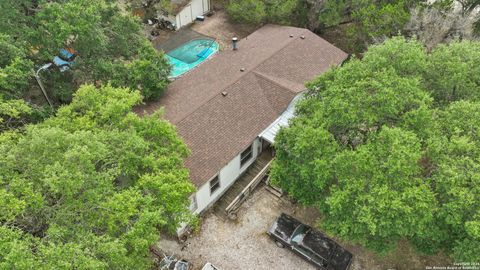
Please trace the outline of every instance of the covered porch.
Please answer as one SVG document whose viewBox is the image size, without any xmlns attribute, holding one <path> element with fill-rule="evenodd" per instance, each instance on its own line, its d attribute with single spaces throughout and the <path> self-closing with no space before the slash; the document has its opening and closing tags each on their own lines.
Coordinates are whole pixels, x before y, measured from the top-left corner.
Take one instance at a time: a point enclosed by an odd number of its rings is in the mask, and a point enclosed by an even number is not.
<svg viewBox="0 0 480 270">
<path fill-rule="evenodd" d="M 272 145 L 264 140 L 262 143 L 262 153 L 257 158 L 249 167 L 234 183 L 227 191 L 215 204 L 214 211 L 222 217 L 227 217 L 231 219 L 235 219 L 237 210 L 246 199 L 255 189 L 257 187 L 262 184 L 268 175 L 269 169 L 274 155 Z"/>
</svg>

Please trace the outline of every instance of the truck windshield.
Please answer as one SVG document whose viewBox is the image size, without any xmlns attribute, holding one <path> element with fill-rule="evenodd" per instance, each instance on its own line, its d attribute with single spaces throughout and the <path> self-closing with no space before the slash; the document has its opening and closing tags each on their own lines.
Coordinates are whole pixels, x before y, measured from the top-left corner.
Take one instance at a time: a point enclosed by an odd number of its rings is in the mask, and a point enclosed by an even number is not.
<svg viewBox="0 0 480 270">
<path fill-rule="evenodd" d="M 307 228 L 305 225 L 301 224 L 295 229 L 292 235 L 292 240 L 291 240 L 294 244 L 299 245 L 302 241 L 306 233 L 307 229 Z"/>
</svg>

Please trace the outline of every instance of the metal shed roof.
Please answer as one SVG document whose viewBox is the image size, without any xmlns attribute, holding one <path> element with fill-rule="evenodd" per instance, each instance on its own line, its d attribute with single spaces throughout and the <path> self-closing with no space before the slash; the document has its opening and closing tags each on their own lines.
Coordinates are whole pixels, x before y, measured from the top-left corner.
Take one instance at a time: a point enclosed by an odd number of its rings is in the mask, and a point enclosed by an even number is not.
<svg viewBox="0 0 480 270">
<path fill-rule="evenodd" d="M 285 111 L 269 126 L 260 134 L 260 137 L 273 144 L 276 136 L 281 127 L 283 127 L 288 126 L 288 120 L 294 117 L 296 103 L 303 97 L 303 93 L 300 93 L 293 99 Z"/>
</svg>

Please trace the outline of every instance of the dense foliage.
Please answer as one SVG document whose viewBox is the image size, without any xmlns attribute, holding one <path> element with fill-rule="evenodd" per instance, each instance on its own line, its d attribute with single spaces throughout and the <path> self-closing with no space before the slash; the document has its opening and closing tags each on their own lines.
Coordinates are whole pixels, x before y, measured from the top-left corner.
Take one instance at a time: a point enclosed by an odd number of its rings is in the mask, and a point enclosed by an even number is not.
<svg viewBox="0 0 480 270">
<path fill-rule="evenodd" d="M 69 102 L 73 93 L 81 84 L 88 83 L 99 85 L 112 80 L 112 84 L 119 87 L 129 87 L 140 90 L 145 99 L 152 99 L 158 97 L 167 85 L 170 67 L 162 54 L 153 49 L 141 32 L 141 24 L 139 20 L 117 6 L 116 1 L 102 0 L 58 1 L 7 0 L 0 2 L 0 52 L 0 90 L 6 98 L 20 98 L 38 86 L 33 78 L 35 70 L 47 63 L 52 61 L 62 48 L 69 48 L 78 52 L 78 56 L 69 70 L 62 72 L 53 66 L 40 74 L 50 96 L 61 102 Z"/>
<path fill-rule="evenodd" d="M 355 30 L 370 38 L 385 36 L 390 36 L 400 31 L 410 18 L 410 9 L 416 6 L 421 1 L 409 0 L 397 0 L 393 1 L 377 0 L 371 0 L 367 1 L 363 0 L 326 0 L 323 12 L 319 14 L 319 20 L 327 26 L 333 26 L 338 24 L 349 17 L 354 24 Z"/>
<path fill-rule="evenodd" d="M 159 230 L 174 231 L 180 223 L 189 221 L 188 198 L 193 189 L 188 179 L 188 172 L 183 166 L 183 159 L 188 152 L 185 145 L 178 138 L 174 127 L 156 114 L 142 118 L 131 112 L 133 106 L 141 102 L 141 93 L 123 88 L 114 88 L 108 85 L 98 89 L 91 85 L 81 87 L 75 94 L 72 103 L 59 109 L 56 116 L 48 119 L 42 123 L 27 125 L 21 132 L 7 131 L 0 134 L 0 224 L 0 269 L 151 269 L 152 261 L 149 256 L 149 246 L 159 240 Z M 24 113 L 29 113 L 28 108 L 15 100 L 0 106 L 1 124 L 8 118 L 17 119 Z"/>
<path fill-rule="evenodd" d="M 480 4 L 479 0 L 438 0 L 434 1 L 420 0 L 290 0 L 286 1 L 268 0 L 243 0 L 235 1 L 231 0 L 226 3 L 227 12 L 230 18 L 237 22 L 252 24 L 276 23 L 308 28 L 313 31 L 325 34 L 344 50 L 355 53 L 362 53 L 368 44 L 377 43 L 382 41 L 389 37 L 400 34 L 419 37 L 436 44 L 448 39 L 452 36 L 468 39 L 473 39 L 475 35 L 480 36 L 480 18 L 477 14 L 477 8 Z M 331 37 L 332 34 L 336 36 L 340 34 L 340 37 Z"/>
<path fill-rule="evenodd" d="M 477 66 L 480 61 L 480 43 L 464 41 L 439 46 L 429 53 L 416 41 L 407 41 L 402 38 L 393 38 L 380 45 L 371 47 L 362 60 L 354 59 L 339 67 L 329 71 L 308 84 L 309 91 L 297 107 L 297 117 L 291 121 L 290 127 L 281 130 L 276 139 L 277 157 L 270 172 L 274 181 L 299 202 L 317 206 L 324 216 L 320 226 L 336 235 L 365 245 L 380 252 L 391 250 L 399 239 L 409 239 L 422 251 L 433 252 L 443 249 L 458 261 L 471 262 L 480 261 L 480 137 L 477 132 L 480 125 L 480 73 Z"/>
<path fill-rule="evenodd" d="M 33 110 L 27 103 L 22 100 L 4 100 L 2 96 L 0 96 L 0 133 L 4 131 L 11 130 L 21 127 L 28 121 L 26 120 L 31 118 Z"/>
<path fill-rule="evenodd" d="M 318 6 L 322 6 L 316 13 L 315 20 L 319 20 L 325 27 L 335 26 L 343 22 L 353 22 L 355 30 L 358 34 L 370 37 L 389 36 L 398 32 L 409 19 L 410 15 L 410 8 L 415 7 L 418 3 L 425 1 L 403 0 L 389 1 L 367 0 L 328 0 L 324 1 L 294 0 L 283 1 L 273 0 L 243 0 L 239 1 L 229 1 L 227 5 L 227 12 L 233 20 L 240 22 L 254 24 L 269 22 L 286 24 L 300 26 L 304 26 L 307 21 L 306 15 L 308 10 L 317 2 L 323 2 Z"/>
<path fill-rule="evenodd" d="M 230 0 L 227 5 L 227 12 L 231 19 L 237 22 L 250 24 L 273 23 L 291 25 L 303 25 L 306 21 L 306 10 L 307 6 L 304 0 Z"/>
</svg>

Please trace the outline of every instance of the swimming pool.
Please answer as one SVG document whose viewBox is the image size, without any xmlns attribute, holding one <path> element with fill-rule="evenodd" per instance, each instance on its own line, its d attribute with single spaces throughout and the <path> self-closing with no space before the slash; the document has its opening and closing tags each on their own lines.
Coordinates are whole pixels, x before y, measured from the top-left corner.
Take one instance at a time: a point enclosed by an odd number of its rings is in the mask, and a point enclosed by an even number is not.
<svg viewBox="0 0 480 270">
<path fill-rule="evenodd" d="M 213 54 L 218 51 L 219 46 L 217 42 L 213 40 L 207 39 L 196 39 L 190 41 L 171 51 L 166 54 L 166 58 L 172 66 L 172 70 L 170 74 L 171 78 L 177 77 L 188 71 L 192 69 L 198 65 Z"/>
</svg>

